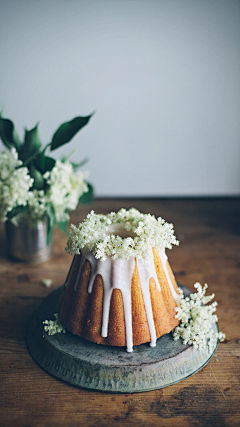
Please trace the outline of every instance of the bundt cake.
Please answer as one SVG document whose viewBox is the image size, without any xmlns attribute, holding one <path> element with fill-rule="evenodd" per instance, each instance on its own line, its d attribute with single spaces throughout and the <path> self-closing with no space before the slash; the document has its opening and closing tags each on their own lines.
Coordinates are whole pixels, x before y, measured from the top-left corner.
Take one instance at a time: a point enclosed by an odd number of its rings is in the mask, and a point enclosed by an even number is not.
<svg viewBox="0 0 240 427">
<path fill-rule="evenodd" d="M 180 323 L 176 318 L 175 301 L 179 294 L 177 285 L 165 253 L 165 248 L 171 248 L 173 244 L 178 244 L 173 232 L 173 225 L 167 223 L 161 218 L 157 219 L 153 216 L 144 214 L 133 208 L 129 210 L 122 209 L 118 212 L 105 215 L 98 215 L 92 211 L 78 227 L 71 225 L 66 251 L 74 256 L 59 302 L 59 317 L 64 326 L 73 333 L 95 343 L 116 346 L 127 346 L 127 351 L 131 352 L 134 345 L 150 342 L 150 346 L 155 346 L 157 338 L 169 332 Z"/>
</svg>

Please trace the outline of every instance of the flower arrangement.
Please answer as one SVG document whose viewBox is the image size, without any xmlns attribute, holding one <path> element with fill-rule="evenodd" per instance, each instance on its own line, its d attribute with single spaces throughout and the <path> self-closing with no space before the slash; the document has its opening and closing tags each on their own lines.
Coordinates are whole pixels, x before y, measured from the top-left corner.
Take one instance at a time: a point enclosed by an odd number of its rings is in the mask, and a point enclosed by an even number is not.
<svg viewBox="0 0 240 427">
<path fill-rule="evenodd" d="M 0 114 L 0 137 L 7 150 L 0 153 L 0 220 L 4 222 L 8 220 L 17 225 L 20 220 L 24 218 L 30 223 L 41 220 L 47 215 L 48 221 L 47 241 L 51 243 L 53 230 L 55 223 L 66 233 L 69 219 L 69 211 L 74 210 L 78 203 L 87 204 L 93 200 L 93 187 L 87 180 L 88 172 L 80 172 L 76 170 L 86 162 L 86 160 L 78 164 L 69 161 L 70 154 L 58 161 L 46 154 L 47 150 L 53 151 L 67 143 L 88 123 L 92 115 L 84 117 L 77 117 L 60 125 L 52 137 L 51 142 L 43 147 L 38 131 L 38 124 L 31 130 L 25 129 L 24 141 L 21 141 L 11 120 L 4 118 Z"/>
<path fill-rule="evenodd" d="M 163 247 L 171 249 L 173 244 L 178 245 L 179 243 L 174 235 L 173 226 L 160 217 L 156 219 L 154 215 L 140 213 L 137 209 L 133 208 L 127 210 L 123 208 L 116 213 L 112 212 L 106 215 L 96 214 L 92 210 L 87 216 L 85 220 L 77 227 L 72 224 L 69 233 L 66 251 L 72 254 L 79 254 L 81 249 L 85 248 L 93 252 L 94 257 L 104 262 L 110 256 L 113 260 L 119 258 L 130 259 L 130 257 L 136 257 L 144 263 L 153 256 L 152 247 L 159 249 Z M 124 229 L 133 233 L 133 237 L 129 237 L 123 238 L 118 235 L 111 234 L 111 224 L 121 224 Z"/>
<path fill-rule="evenodd" d="M 184 344 L 189 344 L 196 348 L 202 349 L 208 347 L 210 353 L 213 349 L 215 340 L 215 335 L 220 341 L 224 341 L 225 337 L 225 334 L 221 332 L 214 334 L 212 327 L 213 323 L 218 321 L 217 315 L 213 314 L 216 310 L 217 304 L 216 300 L 211 305 L 207 305 L 216 295 L 205 296 L 208 285 L 206 283 L 203 288 L 198 282 L 193 285 L 198 291 L 194 293 L 191 293 L 189 297 L 185 297 L 181 288 L 179 290 L 180 295 L 177 301 L 177 306 L 175 309 L 177 313 L 175 317 L 181 321 L 180 325 L 176 327 L 173 332 L 173 337 L 175 341 L 181 338 Z"/>
</svg>

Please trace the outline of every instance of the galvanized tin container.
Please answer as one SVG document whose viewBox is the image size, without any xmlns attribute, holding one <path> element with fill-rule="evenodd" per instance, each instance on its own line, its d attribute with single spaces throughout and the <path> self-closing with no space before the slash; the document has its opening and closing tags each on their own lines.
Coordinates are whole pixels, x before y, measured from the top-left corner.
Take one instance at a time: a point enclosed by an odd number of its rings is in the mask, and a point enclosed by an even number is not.
<svg viewBox="0 0 240 427">
<path fill-rule="evenodd" d="M 53 243 L 47 244 L 47 230 L 48 222 L 47 217 L 42 220 L 38 220 L 33 225 L 25 220 L 20 221 L 18 227 L 9 221 L 6 222 L 6 239 L 8 255 L 12 258 L 22 261 L 29 262 L 34 262 L 39 263 L 43 262 L 47 260 L 52 256 L 53 252 Z"/>
</svg>

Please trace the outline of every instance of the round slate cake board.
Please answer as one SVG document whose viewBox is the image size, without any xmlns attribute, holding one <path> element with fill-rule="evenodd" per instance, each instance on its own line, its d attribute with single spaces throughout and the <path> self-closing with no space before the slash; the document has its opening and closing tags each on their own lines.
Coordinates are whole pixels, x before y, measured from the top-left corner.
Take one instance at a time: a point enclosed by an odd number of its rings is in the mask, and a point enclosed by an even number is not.
<svg viewBox="0 0 240 427">
<path fill-rule="evenodd" d="M 218 344 L 218 339 L 216 338 L 213 351 L 193 349 L 193 346 L 183 345 L 181 339 L 174 341 L 171 333 L 158 338 L 156 347 L 152 348 L 148 343 L 138 346 L 134 346 L 132 354 L 127 352 L 125 347 L 114 347 L 96 344 L 83 339 L 69 332 L 48 336 L 44 329 L 43 320 L 54 320 L 54 313 L 57 313 L 58 302 L 63 287 L 60 287 L 49 295 L 34 314 L 28 325 L 26 337 L 27 346 L 31 355 L 42 368 L 52 375 L 64 381 L 76 386 L 108 392 L 125 393 L 130 393 L 148 391 L 165 387 L 181 381 L 196 373 L 207 364 L 215 352 Z M 186 287 L 178 285 L 183 289 L 185 296 L 191 293 Z M 214 332 L 218 332 L 217 324 L 213 325 Z"/>
</svg>

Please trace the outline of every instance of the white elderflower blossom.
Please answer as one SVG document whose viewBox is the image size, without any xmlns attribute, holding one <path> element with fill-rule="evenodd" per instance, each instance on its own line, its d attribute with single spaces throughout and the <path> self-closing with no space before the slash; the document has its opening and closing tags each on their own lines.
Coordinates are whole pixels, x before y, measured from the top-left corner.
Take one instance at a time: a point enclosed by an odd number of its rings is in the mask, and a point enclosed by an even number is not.
<svg viewBox="0 0 240 427">
<path fill-rule="evenodd" d="M 77 206 L 80 197 L 83 193 L 88 191 L 87 185 L 83 180 L 88 176 L 88 172 L 82 172 L 74 173 L 71 163 L 67 162 L 63 163 L 59 160 L 57 160 L 55 165 L 51 172 L 46 172 L 43 177 L 45 178 L 49 187 L 46 194 L 46 200 L 52 203 L 55 210 L 56 220 L 59 222 L 65 221 L 69 219 L 69 216 L 66 210 L 74 210 Z"/>
<path fill-rule="evenodd" d="M 31 218 L 31 219 L 35 220 L 43 218 L 46 212 L 46 205 L 47 199 L 43 190 L 34 190 L 30 192 L 29 193 L 28 204 L 29 210 L 29 214 Z"/>
<path fill-rule="evenodd" d="M 57 222 L 67 221 L 69 217 L 67 210 L 73 210 L 77 207 L 80 197 L 83 193 L 88 191 L 88 187 L 84 179 L 88 176 L 88 172 L 74 172 L 71 163 L 67 162 L 63 163 L 57 159 L 56 164 L 52 171 L 45 173 L 44 178 L 48 186 L 47 190 L 31 190 L 34 181 L 29 174 L 28 168 L 22 166 L 22 161 L 18 159 L 18 154 L 15 148 L 10 149 L 12 150 L 0 152 L 0 220 L 5 222 L 8 218 L 7 215 L 14 208 L 20 206 L 27 206 L 28 210 L 23 213 L 16 214 L 11 220 L 16 226 L 24 216 L 33 221 L 42 219 L 46 213 L 49 202 L 54 207 Z"/>
<path fill-rule="evenodd" d="M 7 221 L 7 214 L 14 208 L 18 206 L 26 206 L 28 201 L 29 194 L 29 190 L 33 184 L 33 180 L 28 173 L 28 169 L 25 167 L 19 167 L 23 164 L 18 158 L 15 148 L 13 148 L 9 151 L 5 151 L 0 154 L 0 221 Z"/>
<path fill-rule="evenodd" d="M 220 341 L 224 341 L 225 337 L 225 334 L 221 332 L 215 334 L 212 328 L 213 323 L 217 322 L 218 318 L 214 313 L 216 311 L 217 303 L 216 301 L 209 305 L 205 305 L 213 299 L 215 295 L 205 296 L 206 288 L 208 287 L 206 283 L 203 288 L 197 281 L 194 286 L 198 291 L 188 297 L 184 298 L 183 291 L 179 288 L 180 295 L 177 301 L 177 306 L 174 310 L 178 313 L 174 316 L 182 322 L 174 329 L 173 334 L 174 341 L 175 340 L 182 338 L 184 344 L 189 344 L 199 349 L 208 347 L 209 351 L 213 350 L 215 340 L 216 336 Z"/>
<path fill-rule="evenodd" d="M 42 278 L 41 284 L 46 287 L 49 288 L 52 286 L 53 280 L 49 278 L 44 278 L 43 280 Z"/>
<path fill-rule="evenodd" d="M 3 181 L 7 179 L 16 168 L 22 165 L 22 161 L 18 160 L 18 156 L 17 152 L 15 148 L 13 148 L 9 151 L 4 151 L 0 153 L 0 177 L 1 181 Z"/>
<path fill-rule="evenodd" d="M 53 314 L 55 318 L 54 322 L 53 320 L 44 320 L 43 323 L 45 326 L 44 325 L 44 329 L 48 334 L 49 335 L 53 335 L 59 333 L 66 333 L 66 329 L 65 328 L 60 321 L 58 313 Z"/>
<path fill-rule="evenodd" d="M 87 217 L 78 227 L 71 225 L 66 251 L 72 254 L 79 254 L 81 249 L 85 248 L 93 253 L 96 258 L 105 261 L 109 256 L 113 259 L 121 258 L 128 259 L 131 257 L 135 257 L 144 262 L 153 257 L 152 247 L 159 249 L 164 247 L 171 249 L 173 244 L 178 245 L 179 243 L 174 235 L 173 225 L 165 222 L 162 218 L 156 219 L 153 215 L 140 213 L 137 209 L 133 208 L 127 210 L 122 208 L 118 213 L 112 212 L 107 215 L 100 215 L 91 210 Z M 111 234 L 111 224 L 121 224 L 122 228 L 130 232 L 131 236 L 124 238 L 119 235 Z"/>
</svg>

